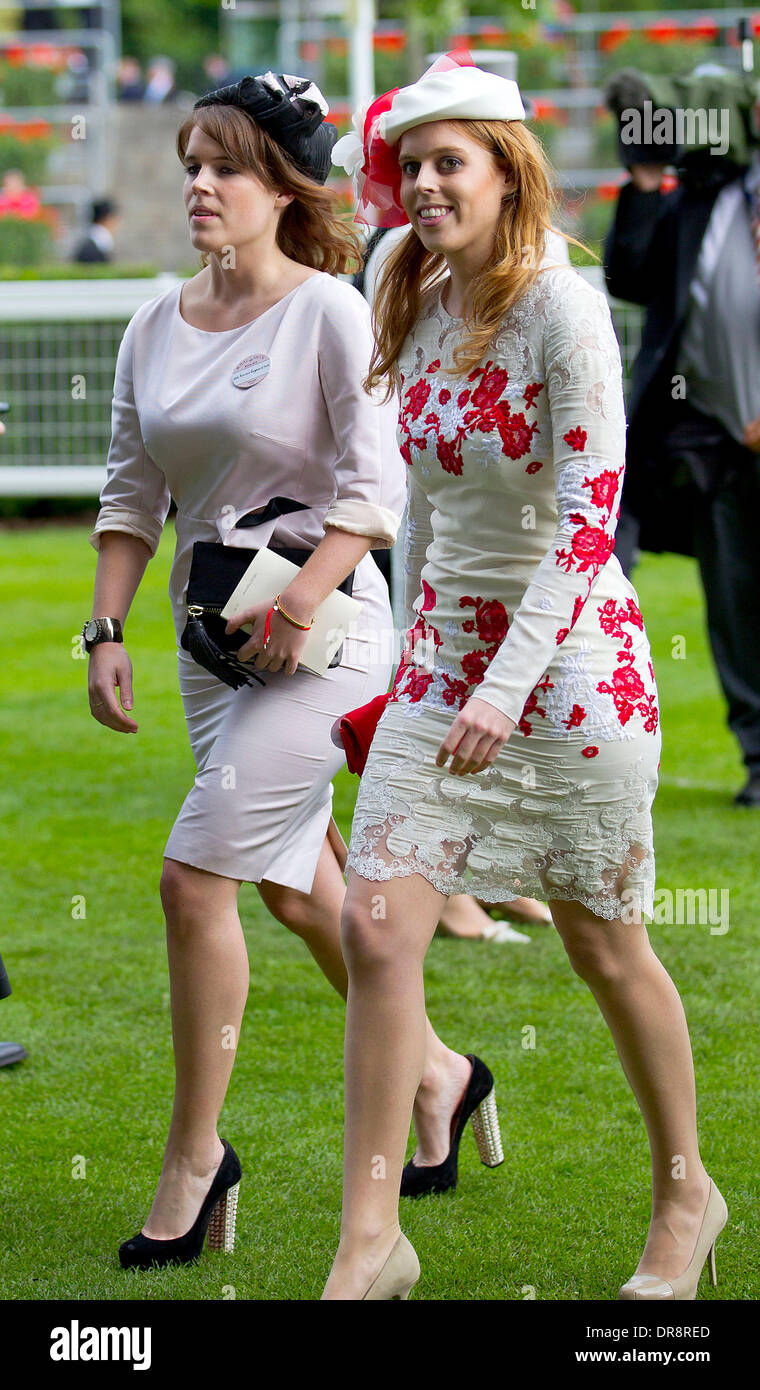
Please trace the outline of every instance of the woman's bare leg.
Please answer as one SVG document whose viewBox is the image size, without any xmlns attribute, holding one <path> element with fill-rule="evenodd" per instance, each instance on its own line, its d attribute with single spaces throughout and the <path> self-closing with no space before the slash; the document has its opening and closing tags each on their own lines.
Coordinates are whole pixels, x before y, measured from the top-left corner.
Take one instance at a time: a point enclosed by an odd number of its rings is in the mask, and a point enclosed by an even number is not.
<svg viewBox="0 0 760 1390">
<path fill-rule="evenodd" d="M 166 858 L 160 888 L 166 917 L 175 1071 L 175 1098 L 163 1165 L 154 1201 L 143 1231 L 153 1239 L 170 1239 L 185 1233 L 192 1226 L 224 1152 L 216 1127 L 233 1067 L 249 985 L 249 964 L 237 907 L 239 882 Z"/>
<path fill-rule="evenodd" d="M 550 899 L 552 915 L 575 972 L 588 984 L 610 1029 L 625 1074 L 637 1100 L 648 1133 L 652 1162 L 653 1192 L 651 1222 L 647 1241 L 636 1272 L 654 1273 L 668 1279 L 682 1273 L 692 1256 L 708 1196 L 709 1181 L 699 1154 L 693 1062 L 685 1014 L 676 987 L 652 949 L 644 924 L 602 920 L 579 904 Z"/>
<path fill-rule="evenodd" d="M 398 1207 L 400 1182 L 414 1099 L 423 1073 L 426 1051 L 426 1023 L 422 964 L 445 898 L 420 874 L 375 883 L 350 870 L 342 918 L 342 945 L 350 979 L 346 1012 L 344 1188 L 340 1244 L 323 1297 L 332 1300 L 361 1299 L 388 1256 L 399 1234 Z"/>
<path fill-rule="evenodd" d="M 263 879 L 258 887 L 265 904 L 274 917 L 303 939 L 326 978 L 343 998 L 347 997 L 348 979 L 340 941 L 340 920 L 346 894 L 346 881 L 327 836 L 322 848 L 310 895 Z M 449 1150 L 451 1119 L 469 1082 L 471 1066 L 466 1057 L 447 1047 L 437 1036 L 430 1022 L 426 1019 L 426 1050 L 424 1071 L 414 1106 L 413 1117 L 418 1143 L 414 1158 L 419 1166 L 436 1165 L 444 1160 Z"/>
</svg>

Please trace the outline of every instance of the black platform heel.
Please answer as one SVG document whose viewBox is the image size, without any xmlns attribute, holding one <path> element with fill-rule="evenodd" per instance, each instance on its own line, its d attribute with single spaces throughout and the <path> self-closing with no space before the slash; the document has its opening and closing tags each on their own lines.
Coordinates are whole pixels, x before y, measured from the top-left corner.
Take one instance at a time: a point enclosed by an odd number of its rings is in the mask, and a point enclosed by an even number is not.
<svg viewBox="0 0 760 1390">
<path fill-rule="evenodd" d="M 471 1054 L 466 1054 L 472 1065 L 471 1077 L 459 1107 L 452 1118 L 451 1133 L 451 1148 L 446 1158 L 441 1164 L 425 1167 L 416 1166 L 411 1158 L 403 1170 L 400 1191 L 401 1196 L 416 1197 L 428 1194 L 438 1194 L 456 1187 L 458 1176 L 458 1154 L 461 1138 L 468 1120 L 472 1119 L 472 1125 L 481 1162 L 490 1167 L 499 1166 L 504 1160 L 496 1102 L 493 1076 L 488 1067 L 477 1057 Z"/>
<path fill-rule="evenodd" d="M 193 1226 L 183 1236 L 165 1240 L 152 1239 L 140 1232 L 119 1247 L 119 1259 L 123 1268 L 134 1267 L 144 1269 L 163 1267 L 168 1264 L 188 1264 L 198 1259 L 207 1235 L 209 1249 L 234 1251 L 235 1229 L 239 1186 L 242 1170 L 238 1157 L 231 1145 L 224 1139 L 224 1153 L 218 1169 Z"/>
</svg>

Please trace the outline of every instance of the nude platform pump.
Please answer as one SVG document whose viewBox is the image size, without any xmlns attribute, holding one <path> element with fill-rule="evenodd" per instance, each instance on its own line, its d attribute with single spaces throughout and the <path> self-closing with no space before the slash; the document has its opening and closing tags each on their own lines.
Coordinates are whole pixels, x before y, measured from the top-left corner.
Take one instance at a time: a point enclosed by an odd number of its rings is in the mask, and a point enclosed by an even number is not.
<svg viewBox="0 0 760 1390">
<path fill-rule="evenodd" d="M 635 1274 L 619 1291 L 618 1300 L 670 1300 L 687 1301 L 695 1299 L 699 1280 L 706 1261 L 709 1266 L 710 1279 L 713 1287 L 717 1287 L 715 1252 L 716 1239 L 725 1226 L 728 1214 L 726 1204 L 720 1192 L 711 1180 L 707 1204 L 693 1256 L 685 1270 L 679 1275 L 669 1280 L 657 1275 L 644 1273 Z"/>
<path fill-rule="evenodd" d="M 420 1265 L 415 1251 L 408 1239 L 401 1233 L 383 1266 L 363 1297 L 362 1301 L 408 1300 L 410 1291 L 420 1276 Z"/>
</svg>

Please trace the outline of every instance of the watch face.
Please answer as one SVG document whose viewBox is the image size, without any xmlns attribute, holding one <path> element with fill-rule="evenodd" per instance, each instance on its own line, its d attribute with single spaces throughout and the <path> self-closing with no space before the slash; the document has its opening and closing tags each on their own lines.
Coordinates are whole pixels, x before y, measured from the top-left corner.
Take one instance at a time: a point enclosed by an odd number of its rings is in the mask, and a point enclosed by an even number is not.
<svg viewBox="0 0 760 1390">
<path fill-rule="evenodd" d="M 98 634 L 99 629 L 97 621 L 95 619 L 91 619 L 86 625 L 84 631 L 84 636 L 86 641 L 93 641 Z"/>
</svg>

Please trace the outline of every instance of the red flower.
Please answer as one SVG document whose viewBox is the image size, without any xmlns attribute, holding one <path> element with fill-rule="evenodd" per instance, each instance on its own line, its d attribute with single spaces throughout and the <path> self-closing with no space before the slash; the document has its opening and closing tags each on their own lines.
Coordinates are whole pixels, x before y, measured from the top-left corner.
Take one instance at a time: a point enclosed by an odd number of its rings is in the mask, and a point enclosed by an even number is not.
<svg viewBox="0 0 760 1390">
<path fill-rule="evenodd" d="M 569 717 L 563 722 L 568 729 L 578 727 L 586 717 L 587 713 L 583 707 L 575 703 L 573 706 Z"/>
<path fill-rule="evenodd" d="M 442 680 L 445 682 L 446 688 L 442 693 L 442 698 L 446 704 L 453 707 L 457 700 L 459 701 L 459 708 L 462 708 L 468 697 L 467 693 L 468 687 L 464 681 L 453 679 L 446 674 L 442 672 Z"/>
<path fill-rule="evenodd" d="M 497 600 L 484 600 L 480 597 L 462 596 L 459 601 L 459 608 L 475 607 L 476 611 L 475 620 L 480 640 L 488 644 L 500 644 L 506 635 L 509 626 L 509 622 L 506 610 L 501 602 Z M 463 625 L 464 631 L 472 631 L 474 625 L 470 622 Z"/>
<path fill-rule="evenodd" d="M 479 685 L 488 670 L 490 659 L 493 655 L 492 651 L 487 652 L 466 652 L 461 661 L 461 668 L 471 685 Z"/>
<path fill-rule="evenodd" d="M 459 395 L 457 399 L 457 405 L 461 410 L 467 404 L 470 398 L 470 391 L 465 389 Z"/>
<path fill-rule="evenodd" d="M 557 631 L 555 640 L 557 645 L 559 645 L 564 641 L 568 634 L 570 629 L 568 627 L 564 627 Z"/>
<path fill-rule="evenodd" d="M 654 694 L 650 694 L 643 700 L 639 702 L 638 708 L 644 720 L 644 729 L 648 732 L 656 732 L 658 721 L 658 711 L 654 702 L 655 698 Z"/>
<path fill-rule="evenodd" d="M 448 403 L 451 398 L 451 392 L 447 389 L 443 388 L 440 392 L 438 396 L 438 400 L 440 404 L 444 405 Z"/>
<path fill-rule="evenodd" d="M 583 756 L 589 758 L 597 756 L 599 752 L 599 748 L 595 745 L 589 745 L 581 750 Z"/>
<path fill-rule="evenodd" d="M 505 407 L 497 407 L 495 412 L 496 422 L 503 444 L 503 452 L 510 458 L 514 460 L 521 458 L 530 450 L 533 434 L 538 430 L 535 422 L 528 424 L 522 414 L 511 415 L 507 404 Z"/>
<path fill-rule="evenodd" d="M 476 684 L 483 680 L 489 663 L 488 653 L 478 650 L 464 655 L 461 661 L 462 669 L 470 684 Z"/>
<path fill-rule="evenodd" d="M 490 360 L 483 368 L 476 369 L 477 374 L 482 373 L 481 381 L 472 393 L 472 405 L 481 408 L 486 408 L 493 405 L 502 395 L 508 382 L 508 374 L 506 370 L 498 368 L 488 371 L 493 365 Z"/>
<path fill-rule="evenodd" d="M 424 602 L 420 611 L 421 612 L 429 611 L 435 607 L 436 601 L 436 595 L 434 590 L 426 580 L 422 579 L 422 585 L 424 598 Z"/>
<path fill-rule="evenodd" d="M 407 392 L 407 406 L 403 413 L 404 417 L 408 416 L 412 420 L 417 419 L 428 399 L 431 389 L 429 384 L 420 378 Z"/>
<path fill-rule="evenodd" d="M 543 383 L 531 383 L 526 386 L 524 394 L 524 400 L 527 408 L 530 408 L 535 403 L 535 399 L 543 388 Z"/>
<path fill-rule="evenodd" d="M 412 702 L 417 702 L 422 699 L 425 692 L 433 679 L 433 674 L 419 670 L 415 668 L 409 672 L 409 683 L 403 693 L 408 694 Z"/>
<path fill-rule="evenodd" d="M 566 433 L 563 438 L 566 443 L 571 446 L 574 451 L 583 451 L 587 438 L 587 433 L 579 425 Z"/>
<path fill-rule="evenodd" d="M 578 571 L 582 572 L 590 568 L 596 573 L 611 555 L 614 548 L 614 539 L 601 529 L 589 526 L 581 515 L 576 513 L 571 515 L 570 520 L 581 523 L 578 530 L 574 533 L 571 544 L 571 552 L 560 550 L 556 551 L 557 563 L 569 573 L 578 561 Z"/>
<path fill-rule="evenodd" d="M 618 471 L 606 470 L 591 479 L 585 478 L 582 486 L 591 488 L 591 496 L 593 505 L 606 511 L 609 518 L 616 498 L 618 487 L 618 481 L 623 471 L 622 467 Z M 572 442 L 566 437 L 567 442 Z M 584 444 L 586 437 L 584 432 Z"/>
<path fill-rule="evenodd" d="M 546 718 L 546 710 L 538 704 L 538 695 L 554 687 L 547 675 L 534 687 L 525 704 L 517 728 L 526 738 L 532 731 L 532 725 L 528 721 L 526 716 L 538 713 L 541 717 Z"/>
<path fill-rule="evenodd" d="M 618 667 L 613 674 L 613 683 L 616 693 L 626 699 L 633 700 L 640 698 L 645 692 L 643 682 L 637 671 L 632 666 Z"/>
<path fill-rule="evenodd" d="M 498 601 L 489 601 L 478 607 L 476 614 L 476 620 L 479 638 L 486 643 L 501 642 L 506 635 L 509 625 L 507 614 L 503 604 Z"/>
<path fill-rule="evenodd" d="M 447 472 L 458 476 L 462 476 L 463 462 L 453 443 L 444 439 L 439 436 L 437 440 L 437 457 L 443 468 Z"/>
<path fill-rule="evenodd" d="M 582 596 L 578 595 L 575 598 L 572 616 L 571 618 L 570 627 L 573 628 L 584 606 L 585 601 Z"/>
<path fill-rule="evenodd" d="M 533 460 L 527 466 L 525 471 L 529 474 L 534 474 L 540 470 L 543 465 L 543 461 Z"/>
<path fill-rule="evenodd" d="M 440 368 L 440 359 L 436 359 L 430 363 L 426 369 L 428 373 L 436 371 Z"/>
</svg>

